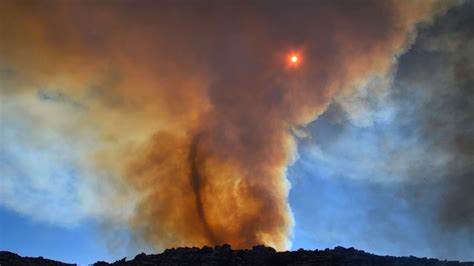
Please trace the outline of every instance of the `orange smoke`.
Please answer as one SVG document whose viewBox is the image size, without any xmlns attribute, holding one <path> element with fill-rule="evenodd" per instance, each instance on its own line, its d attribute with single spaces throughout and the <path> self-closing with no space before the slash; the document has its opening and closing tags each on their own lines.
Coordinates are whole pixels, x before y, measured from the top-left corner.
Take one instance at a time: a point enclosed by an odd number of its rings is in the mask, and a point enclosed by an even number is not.
<svg viewBox="0 0 474 266">
<path fill-rule="evenodd" d="M 80 138 L 83 127 L 93 128 L 102 143 L 88 157 L 100 170 L 115 174 L 120 181 L 109 185 L 132 187 L 138 200 L 133 214 L 129 219 L 130 226 L 137 235 L 158 249 L 175 246 L 196 246 L 229 243 L 239 249 L 262 243 L 281 249 L 288 247 L 292 224 L 291 212 L 287 200 L 289 185 L 285 175 L 286 168 L 294 157 L 295 145 L 294 129 L 313 121 L 327 106 L 338 92 L 360 85 L 371 75 L 385 75 L 392 65 L 394 56 L 405 48 L 417 22 L 428 18 L 445 7 L 438 1 L 317 1 L 301 3 L 287 1 L 239 2 L 215 1 L 199 2 L 145 1 L 21 1 L 3 2 L 0 12 L 1 21 L 0 66 L 2 70 L 2 93 L 6 98 L 44 88 L 58 91 L 85 106 L 84 116 L 76 121 L 77 127 L 73 134 Z M 298 71 L 290 74 L 286 71 L 285 52 L 296 45 L 304 50 L 304 66 L 298 56 L 289 58 L 292 64 L 298 64 Z M 103 209 L 121 209 L 115 200 L 96 203 L 108 207 Z"/>
</svg>

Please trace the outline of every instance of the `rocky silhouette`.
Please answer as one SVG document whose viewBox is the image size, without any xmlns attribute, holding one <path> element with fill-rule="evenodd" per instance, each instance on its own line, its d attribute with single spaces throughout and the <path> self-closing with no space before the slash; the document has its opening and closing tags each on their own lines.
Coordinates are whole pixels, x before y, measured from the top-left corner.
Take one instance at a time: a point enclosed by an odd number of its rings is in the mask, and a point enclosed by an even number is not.
<svg viewBox="0 0 474 266">
<path fill-rule="evenodd" d="M 277 252 L 272 248 L 261 245 L 255 246 L 251 249 L 239 250 L 233 250 L 230 245 L 225 244 L 221 246 L 197 248 L 179 248 L 167 249 L 163 253 L 147 255 L 142 253 L 129 260 L 125 258 L 112 263 L 100 261 L 92 265 L 96 266 L 117 265 L 164 265 L 168 266 L 177 265 L 291 265 L 345 266 L 428 266 L 473 266 L 474 262 L 459 262 L 425 258 L 382 256 L 372 254 L 352 248 L 337 247 L 333 249 L 317 250 L 304 250 Z M 46 259 L 40 257 L 36 258 L 26 257 L 22 257 L 16 254 L 2 250 L 0 253 L 0 265 L 74 265 Z"/>
<path fill-rule="evenodd" d="M 68 266 L 75 265 L 77 264 L 72 264 L 64 263 L 48 259 L 46 259 L 42 257 L 23 257 L 14 253 L 6 251 L 0 251 L 0 265 L 3 266 L 21 266 L 19 265 L 26 266 L 30 265 L 51 266 Z"/>
</svg>

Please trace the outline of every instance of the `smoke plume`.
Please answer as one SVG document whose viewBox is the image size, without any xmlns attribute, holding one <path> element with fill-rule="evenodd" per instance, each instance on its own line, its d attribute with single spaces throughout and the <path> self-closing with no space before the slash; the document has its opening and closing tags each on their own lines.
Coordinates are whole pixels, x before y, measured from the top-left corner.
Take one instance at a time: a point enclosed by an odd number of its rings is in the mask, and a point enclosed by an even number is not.
<svg viewBox="0 0 474 266">
<path fill-rule="evenodd" d="M 299 142 L 299 159 L 289 170 L 289 178 L 293 185 L 289 198 L 297 223 L 294 243 L 302 243 L 301 238 L 312 237 L 312 241 L 302 242 L 317 247 L 340 245 L 353 245 L 378 254 L 410 255 L 470 261 L 474 259 L 474 173 L 473 169 L 474 117 L 474 92 L 473 88 L 474 58 L 474 2 L 468 1 L 462 5 L 452 8 L 429 25 L 420 25 L 415 41 L 399 59 L 390 78 L 373 79 L 367 84 L 334 101 L 326 111 L 307 127 L 313 138 Z M 312 202 L 324 202 L 323 207 Z"/>
<path fill-rule="evenodd" d="M 325 110 L 336 94 L 364 85 L 369 78 L 385 75 L 413 38 L 416 23 L 431 20 L 433 15 L 446 9 L 451 4 L 445 1 L 229 1 L 3 1 L 0 11 L 0 74 L 2 101 L 15 101 L 19 96 L 35 95 L 38 110 L 50 105 L 71 107 L 75 115 L 63 127 L 58 126 L 64 135 L 77 139 L 92 138 L 88 147 L 81 146 L 80 165 L 89 169 L 83 179 L 107 187 L 107 197 L 96 196 L 97 201 L 88 205 L 88 212 L 115 219 L 123 206 L 133 201 L 133 210 L 125 219 L 136 234 L 158 249 L 175 246 L 231 243 L 236 249 L 263 243 L 281 249 L 288 248 L 292 224 L 292 216 L 287 200 L 289 184 L 285 176 L 286 167 L 295 157 L 295 136 L 300 128 L 312 121 Z M 288 67 L 287 55 L 296 51 L 302 60 L 298 67 Z M 44 117 L 51 120 L 61 119 L 59 112 L 45 112 Z M 101 186 L 89 193 L 103 192 L 106 188 Z M 21 109 L 21 105 L 12 104 L 12 110 Z M 36 137 L 33 127 L 30 139 Z"/>
</svg>

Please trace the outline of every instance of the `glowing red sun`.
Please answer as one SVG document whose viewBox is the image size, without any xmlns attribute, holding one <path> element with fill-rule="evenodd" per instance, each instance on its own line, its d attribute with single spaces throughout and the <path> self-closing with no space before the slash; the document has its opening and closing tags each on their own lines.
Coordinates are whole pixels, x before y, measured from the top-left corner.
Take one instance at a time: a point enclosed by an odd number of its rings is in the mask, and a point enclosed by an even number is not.
<svg viewBox="0 0 474 266">
<path fill-rule="evenodd" d="M 291 53 L 288 57 L 288 62 L 290 66 L 295 67 L 300 64 L 300 60 L 301 62 L 299 55 L 295 53 Z"/>
</svg>

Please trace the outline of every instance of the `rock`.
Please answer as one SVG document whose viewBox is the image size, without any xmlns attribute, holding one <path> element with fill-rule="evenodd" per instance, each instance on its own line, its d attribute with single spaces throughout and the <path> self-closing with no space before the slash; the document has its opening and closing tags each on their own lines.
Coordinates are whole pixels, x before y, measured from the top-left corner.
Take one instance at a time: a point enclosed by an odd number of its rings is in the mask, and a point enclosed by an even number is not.
<svg viewBox="0 0 474 266">
<path fill-rule="evenodd" d="M 31 265 L 46 266 L 66 266 L 77 265 L 75 264 L 69 264 L 42 258 L 44 257 L 39 257 L 35 258 L 31 257 L 22 257 L 14 253 L 6 251 L 0 251 L 0 265 L 17 266 L 27 266 Z"/>
<path fill-rule="evenodd" d="M 303 250 L 278 252 L 273 248 L 260 245 L 255 246 L 249 250 L 232 250 L 231 245 L 225 244 L 221 246 L 211 247 L 205 246 L 202 248 L 191 247 L 167 249 L 163 253 L 151 255 L 147 255 L 144 253 L 139 254 L 133 259 L 128 261 L 124 258 L 111 264 L 101 261 L 95 263 L 96 266 L 115 265 L 165 265 L 169 266 L 180 265 L 276 265 L 309 265 L 332 266 L 472 266 L 474 262 L 441 261 L 436 259 L 418 258 L 411 256 L 405 257 L 380 256 L 371 254 L 352 248 L 337 247 L 333 249 L 317 250 Z M 9 252 L 0 252 L 0 265 L 10 265 L 14 266 L 19 265 L 72 265 L 46 259 L 41 257 L 37 258 L 22 257 L 16 254 Z"/>
<path fill-rule="evenodd" d="M 137 261 L 138 261 L 142 260 L 146 258 L 146 254 L 142 252 L 142 253 L 139 254 L 135 256 L 134 260 Z"/>
</svg>

